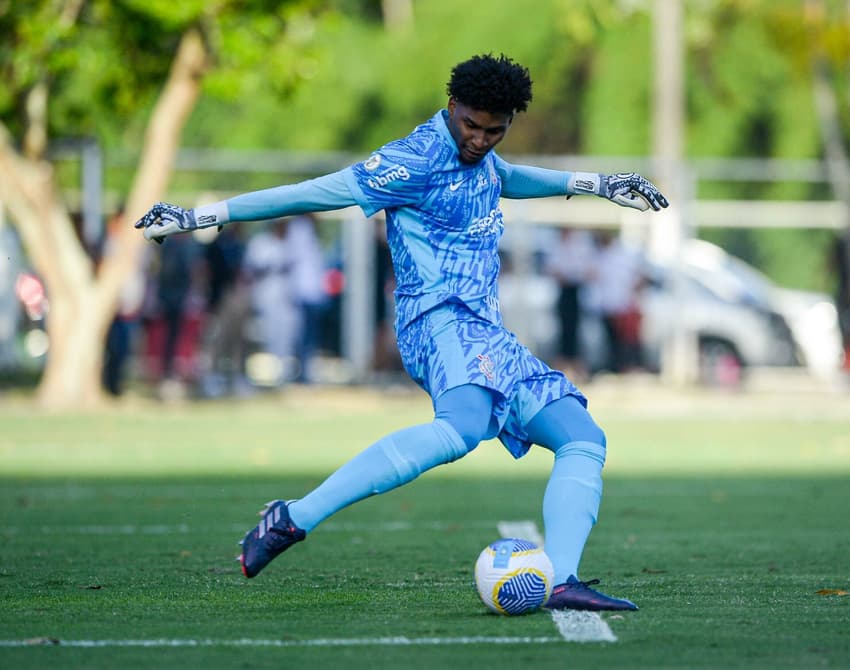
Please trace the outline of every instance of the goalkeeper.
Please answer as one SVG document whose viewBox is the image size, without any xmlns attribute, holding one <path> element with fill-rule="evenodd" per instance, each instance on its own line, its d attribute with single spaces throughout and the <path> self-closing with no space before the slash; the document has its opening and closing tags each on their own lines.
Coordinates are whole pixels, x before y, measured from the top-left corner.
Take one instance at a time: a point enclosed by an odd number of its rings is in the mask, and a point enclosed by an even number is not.
<svg viewBox="0 0 850 670">
<path fill-rule="evenodd" d="M 191 210 L 160 202 L 136 223 L 147 239 L 160 241 L 172 234 L 239 221 L 260 220 L 358 205 L 369 218 L 384 209 L 396 280 L 396 333 L 400 353 L 408 374 L 431 395 L 435 414 L 432 422 L 403 429 L 378 440 L 298 500 L 269 502 L 259 523 L 242 539 L 241 567 L 246 577 L 255 577 L 274 557 L 301 540 L 334 512 L 365 498 L 403 485 L 429 469 L 462 458 L 484 440 L 497 436 L 515 458 L 522 457 L 534 443 L 554 453 L 553 466 L 543 499 L 545 550 L 554 565 L 556 586 L 546 606 L 552 609 L 629 610 L 638 608 L 628 600 L 611 597 L 589 587 L 597 582 L 578 579 L 580 557 L 600 507 L 606 436 L 587 411 L 587 400 L 565 375 L 541 362 L 503 326 L 498 299 L 499 243 L 504 227 L 499 198 L 596 195 L 628 208 L 660 210 L 669 204 L 656 187 L 640 175 L 567 172 L 508 163 L 493 151 L 509 130 L 516 114 L 525 110 L 533 95 L 528 70 L 506 56 L 480 55 L 454 66 L 447 87 L 448 105 L 404 138 L 386 144 L 362 162 L 316 179 L 241 195 Z"/>
</svg>

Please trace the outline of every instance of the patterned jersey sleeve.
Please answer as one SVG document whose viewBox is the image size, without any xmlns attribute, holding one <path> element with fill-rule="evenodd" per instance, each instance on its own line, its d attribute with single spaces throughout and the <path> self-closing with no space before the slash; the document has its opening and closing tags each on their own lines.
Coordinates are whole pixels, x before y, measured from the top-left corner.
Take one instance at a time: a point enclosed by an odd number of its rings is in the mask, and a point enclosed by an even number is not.
<svg viewBox="0 0 850 670">
<path fill-rule="evenodd" d="M 430 162 L 427 155 L 420 152 L 404 141 L 397 141 L 386 145 L 361 162 L 353 165 L 343 171 L 348 186 L 355 199 L 368 218 L 381 210 L 389 208 L 415 205 L 421 201 L 426 191 L 430 173 Z"/>
</svg>

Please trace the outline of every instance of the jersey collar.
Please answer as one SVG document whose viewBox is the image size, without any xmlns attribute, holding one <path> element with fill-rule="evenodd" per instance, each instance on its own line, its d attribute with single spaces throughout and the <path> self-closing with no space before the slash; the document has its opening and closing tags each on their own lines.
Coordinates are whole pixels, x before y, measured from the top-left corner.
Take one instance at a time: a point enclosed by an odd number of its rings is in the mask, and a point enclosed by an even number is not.
<svg viewBox="0 0 850 670">
<path fill-rule="evenodd" d="M 432 121 L 440 134 L 452 148 L 455 156 L 459 156 L 460 154 L 458 147 L 448 128 L 447 122 L 448 120 L 448 111 L 445 109 L 441 109 L 432 117 Z"/>
</svg>

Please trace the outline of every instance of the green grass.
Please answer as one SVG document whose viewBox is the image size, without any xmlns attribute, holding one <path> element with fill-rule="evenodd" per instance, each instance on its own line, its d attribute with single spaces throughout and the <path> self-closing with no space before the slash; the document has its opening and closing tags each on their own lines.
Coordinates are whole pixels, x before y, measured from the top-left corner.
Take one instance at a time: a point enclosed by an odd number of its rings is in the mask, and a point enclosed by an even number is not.
<svg viewBox="0 0 850 670">
<path fill-rule="evenodd" d="M 488 614 L 472 589 L 472 564 L 483 546 L 497 537 L 496 521 L 528 519 L 541 523 L 539 507 L 549 462 L 542 450 L 516 463 L 496 442 L 486 443 L 463 461 L 427 474 L 409 486 L 342 511 L 255 580 L 244 580 L 235 561 L 238 541 L 266 499 L 302 495 L 340 462 L 390 430 L 429 419 L 429 405 L 423 395 L 298 391 L 276 399 L 167 408 L 136 401 L 103 413 L 46 415 L 24 403 L 7 403 L 0 412 L 0 640 L 86 640 L 303 640 L 351 638 L 557 637 L 557 631 L 546 612 L 511 619 Z M 822 589 L 850 591 L 850 399 L 652 394 L 628 389 L 590 392 L 595 414 L 609 435 L 604 506 L 583 558 L 583 576 L 601 578 L 603 591 L 637 600 L 641 611 L 604 617 L 618 638 L 617 643 L 481 644 L 433 646 L 247 647 L 0 647 L 0 668 L 226 667 L 439 668 L 501 666 L 595 668 L 775 668 L 850 667 L 850 597 L 817 594 Z"/>
</svg>

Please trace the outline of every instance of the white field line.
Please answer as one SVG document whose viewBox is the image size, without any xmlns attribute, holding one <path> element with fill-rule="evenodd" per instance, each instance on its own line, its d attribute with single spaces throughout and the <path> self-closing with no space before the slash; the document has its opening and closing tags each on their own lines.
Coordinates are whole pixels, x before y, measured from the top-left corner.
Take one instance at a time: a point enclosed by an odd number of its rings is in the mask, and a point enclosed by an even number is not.
<svg viewBox="0 0 850 670">
<path fill-rule="evenodd" d="M 617 638 L 607 623 L 603 620 L 598 612 L 573 610 L 551 610 L 551 616 L 563 640 L 570 642 L 616 642 Z"/>
<path fill-rule="evenodd" d="M 539 531 L 535 522 L 531 521 L 500 521 L 497 525 L 497 530 L 501 537 L 506 538 L 512 538 L 529 540 L 542 547 L 544 543 L 544 539 L 542 535 Z"/>
<path fill-rule="evenodd" d="M 597 612 L 570 610 L 551 610 L 552 619 L 560 634 L 562 639 L 569 642 L 616 642 L 617 638 L 609 626 Z M 530 540 L 539 546 L 544 546 L 544 539 L 535 522 L 528 520 L 523 521 L 501 521 L 496 525 L 500 537 Z"/>
<path fill-rule="evenodd" d="M 343 647 L 370 646 L 425 646 L 488 645 L 492 644 L 511 645 L 546 644 L 563 642 L 562 637 L 508 637 L 427 637 L 413 638 L 400 636 L 395 637 L 361 638 L 327 638 L 296 640 L 256 639 L 159 639 L 137 640 L 66 640 L 51 638 L 39 638 L 27 640 L 0 640 L 0 648 L 9 647 L 50 646 L 94 648 L 115 647 L 143 647 L 147 648 L 170 647 Z"/>
</svg>

